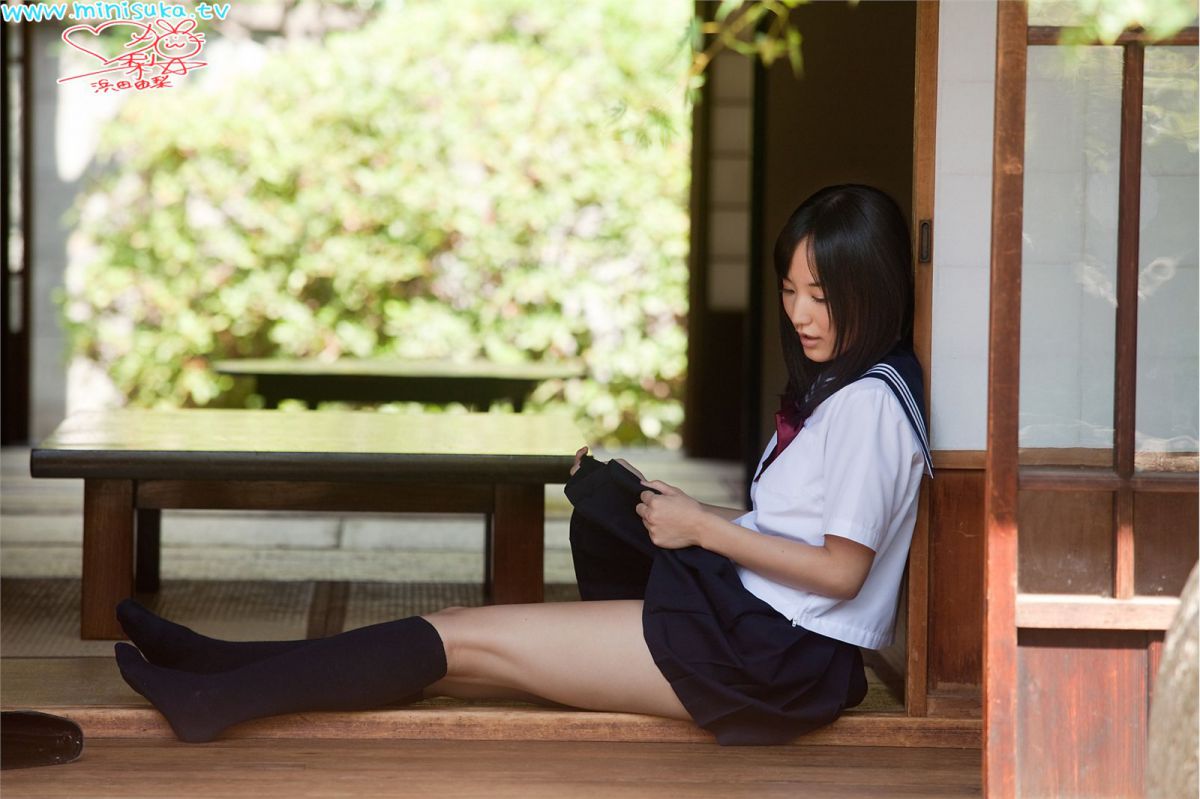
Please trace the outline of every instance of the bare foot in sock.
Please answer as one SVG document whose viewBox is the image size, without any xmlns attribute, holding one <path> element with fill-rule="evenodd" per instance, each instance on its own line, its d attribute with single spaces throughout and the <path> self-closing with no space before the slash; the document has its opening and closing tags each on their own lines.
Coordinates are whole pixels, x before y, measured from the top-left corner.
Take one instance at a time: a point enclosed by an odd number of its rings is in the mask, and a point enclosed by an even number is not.
<svg viewBox="0 0 1200 799">
<path fill-rule="evenodd" d="M 158 616 L 132 599 L 126 599 L 117 605 L 116 613 L 119 623 L 126 634 L 151 664 L 173 669 L 208 674 L 231 670 L 281 653 L 306 644 L 306 640 L 237 642 L 211 638 Z"/>
<path fill-rule="evenodd" d="M 122 676 L 130 687 L 151 702 L 167 720 L 179 739 L 189 742 L 204 742 L 214 740 L 227 725 L 211 717 L 208 711 L 208 678 L 202 675 L 162 668 L 148 663 L 136 648 L 126 643 L 116 643 L 115 648 L 116 660 Z"/>
</svg>

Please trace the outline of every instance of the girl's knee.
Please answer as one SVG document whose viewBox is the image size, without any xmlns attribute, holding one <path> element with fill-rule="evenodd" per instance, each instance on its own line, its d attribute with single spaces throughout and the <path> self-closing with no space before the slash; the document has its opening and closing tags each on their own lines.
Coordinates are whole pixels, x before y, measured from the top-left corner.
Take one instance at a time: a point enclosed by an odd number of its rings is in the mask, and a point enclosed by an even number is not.
<svg viewBox="0 0 1200 799">
<path fill-rule="evenodd" d="M 437 631 L 442 641 L 447 661 L 447 673 L 449 677 L 462 676 L 464 662 L 471 660 L 466 654 L 471 650 L 471 624 L 468 617 L 472 608 L 460 606 L 451 606 L 423 616 Z"/>
</svg>

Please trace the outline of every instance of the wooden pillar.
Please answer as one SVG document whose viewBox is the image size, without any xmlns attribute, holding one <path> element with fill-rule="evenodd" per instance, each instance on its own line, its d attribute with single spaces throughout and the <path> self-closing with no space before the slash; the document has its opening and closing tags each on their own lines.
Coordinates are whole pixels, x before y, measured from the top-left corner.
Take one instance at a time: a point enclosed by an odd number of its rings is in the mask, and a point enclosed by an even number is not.
<svg viewBox="0 0 1200 799">
<path fill-rule="evenodd" d="M 1026 81 L 1027 50 L 1026 45 L 1027 10 L 1023 0 L 999 0 L 997 15 L 997 53 L 994 132 L 989 335 L 987 449 L 985 485 L 984 752 L 984 791 L 995 798 L 1016 796 L 1018 681 L 1016 611 L 1017 575 L 1018 439 L 1021 291 Z"/>
</svg>

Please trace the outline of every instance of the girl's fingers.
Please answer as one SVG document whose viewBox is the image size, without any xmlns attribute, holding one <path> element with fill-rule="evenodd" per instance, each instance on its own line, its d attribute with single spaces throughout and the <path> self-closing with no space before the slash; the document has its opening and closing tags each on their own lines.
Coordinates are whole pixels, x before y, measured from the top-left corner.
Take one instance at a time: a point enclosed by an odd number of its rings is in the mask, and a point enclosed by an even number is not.
<svg viewBox="0 0 1200 799">
<path fill-rule="evenodd" d="M 588 447 L 585 445 L 575 452 L 574 463 L 568 474 L 572 476 L 577 472 L 580 467 L 582 458 L 587 454 Z"/>
<path fill-rule="evenodd" d="M 675 495 L 683 493 L 679 489 L 664 482 L 659 480 L 649 481 L 643 480 L 642 483 L 646 486 L 657 490 L 665 495 Z"/>
</svg>

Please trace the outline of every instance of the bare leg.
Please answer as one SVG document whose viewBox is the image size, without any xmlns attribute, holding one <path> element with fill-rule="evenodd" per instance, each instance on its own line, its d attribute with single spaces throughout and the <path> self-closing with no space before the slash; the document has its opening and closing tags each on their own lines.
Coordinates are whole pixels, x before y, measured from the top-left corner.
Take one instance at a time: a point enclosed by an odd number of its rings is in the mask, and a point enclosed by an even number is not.
<svg viewBox="0 0 1200 799">
<path fill-rule="evenodd" d="M 439 697 L 448 697 L 467 700 L 511 700 L 546 706 L 561 706 L 542 697 L 519 690 L 492 685 L 474 683 L 456 682 L 447 678 L 441 680 L 426 688 L 422 693 L 422 698 Z"/>
<path fill-rule="evenodd" d="M 481 698 L 490 687 L 530 694 L 556 703 L 585 709 L 642 713 L 678 719 L 691 718 L 652 659 L 642 633 L 642 601 L 628 600 L 453 608 L 426 616 L 444 641 L 448 668 L 446 677 L 428 689 L 427 694 L 459 695 L 473 686 L 482 693 L 471 693 L 472 698 Z"/>
</svg>

